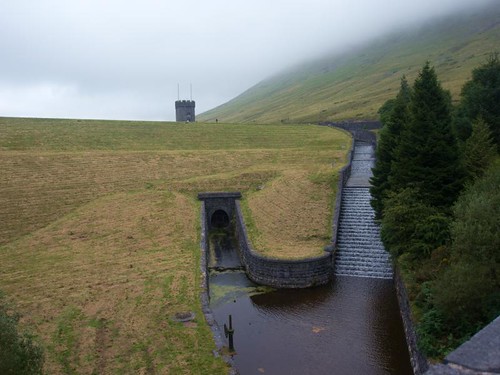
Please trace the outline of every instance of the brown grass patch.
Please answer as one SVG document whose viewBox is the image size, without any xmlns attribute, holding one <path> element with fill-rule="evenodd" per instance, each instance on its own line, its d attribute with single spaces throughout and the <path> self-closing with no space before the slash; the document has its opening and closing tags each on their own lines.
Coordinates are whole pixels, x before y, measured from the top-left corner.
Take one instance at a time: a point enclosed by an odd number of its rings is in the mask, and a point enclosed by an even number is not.
<svg viewBox="0 0 500 375">
<path fill-rule="evenodd" d="M 41 337 L 47 353 L 46 372 L 52 374 L 79 373 L 140 373 L 217 374 L 225 372 L 226 366 L 212 356 L 213 339 L 205 323 L 198 298 L 199 208 L 194 198 L 199 191 L 240 190 L 249 202 L 267 208 L 274 202 L 281 210 L 282 227 L 262 216 L 248 219 L 269 229 L 262 237 L 263 249 L 271 249 L 282 240 L 287 244 L 275 252 L 276 257 L 305 256 L 307 251 L 321 251 L 323 235 L 328 237 L 333 191 L 329 181 L 344 163 L 349 139 L 344 133 L 323 127 L 202 125 L 190 126 L 155 123 L 86 122 L 60 120 L 0 119 L 0 188 L 0 287 L 24 315 L 22 323 Z M 195 311 L 196 320 L 189 324 L 175 323 L 169 318 L 181 311 Z M 306 212 L 307 218 L 296 212 Z"/>
<path fill-rule="evenodd" d="M 184 362 L 210 361 L 211 353 L 207 344 L 199 345 L 199 341 L 207 339 L 209 334 L 205 326 L 193 324 L 189 326 L 172 323 L 169 318 L 178 311 L 197 309 L 197 320 L 202 315 L 198 305 L 196 287 L 197 252 L 198 248 L 197 211 L 193 201 L 178 193 L 145 191 L 137 193 L 118 193 L 93 202 L 49 226 L 19 241 L 3 247 L 0 254 L 2 289 L 13 299 L 24 314 L 23 322 L 38 331 L 48 351 L 46 369 L 48 373 L 66 373 L 74 371 L 81 373 L 133 373 L 141 371 L 176 369 L 183 373 L 190 373 Z M 206 370 L 218 372 L 224 367 L 213 359 Z M 174 353 L 179 349 L 185 357 L 182 361 Z"/>
<path fill-rule="evenodd" d="M 258 251 L 270 257 L 287 258 L 301 258 L 319 255 L 323 253 L 323 247 L 330 241 L 331 235 L 330 223 L 332 214 L 332 190 L 327 178 L 321 181 L 313 181 L 309 171 L 303 170 L 288 170 L 279 177 L 248 198 L 248 206 L 255 223 L 258 235 L 253 236 L 254 246 Z M 333 171 L 324 171 L 322 176 L 327 176 Z"/>
<path fill-rule="evenodd" d="M 124 191 L 159 188 L 163 189 L 174 183 L 178 189 L 182 187 L 180 181 L 198 176 L 208 176 L 233 170 L 243 171 L 247 168 L 266 159 L 266 152 L 253 151 L 240 156 L 227 151 L 216 151 L 212 152 L 145 152 L 133 153 L 117 152 L 69 153 L 44 153 L 0 152 L 0 163 L 2 172 L 0 176 L 0 215 L 2 222 L 0 229 L 0 244 L 8 242 L 32 231 L 41 228 L 83 204 L 110 193 Z"/>
</svg>

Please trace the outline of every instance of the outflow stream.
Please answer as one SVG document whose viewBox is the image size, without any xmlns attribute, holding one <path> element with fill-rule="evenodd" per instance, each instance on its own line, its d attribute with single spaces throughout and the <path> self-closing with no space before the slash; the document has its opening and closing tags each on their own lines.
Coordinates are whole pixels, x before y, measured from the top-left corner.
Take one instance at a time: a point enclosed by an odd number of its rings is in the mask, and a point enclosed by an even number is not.
<svg viewBox="0 0 500 375">
<path fill-rule="evenodd" d="M 210 287 L 211 307 L 218 325 L 224 333 L 224 323 L 228 324 L 228 316 L 232 315 L 235 352 L 233 359 L 240 374 L 301 374 L 334 374 L 345 375 L 356 374 L 371 375 L 386 374 L 411 375 L 412 371 L 388 256 L 380 243 L 378 229 L 373 222 L 373 213 L 369 204 L 369 180 L 373 160 L 373 149 L 371 145 L 356 142 L 351 177 L 344 191 L 343 208 L 339 230 L 339 251 L 341 255 L 337 260 L 336 276 L 330 285 L 308 289 L 274 290 L 253 284 L 247 277 L 240 264 L 236 245 L 231 233 L 218 232 L 210 237 Z"/>
<path fill-rule="evenodd" d="M 411 375 L 412 371 L 397 300 L 392 281 L 378 278 L 336 277 L 330 285 L 308 289 L 274 290 L 257 286 L 248 280 L 244 272 L 236 267 L 234 255 L 237 248 L 228 234 L 219 236 L 210 246 L 217 247 L 216 269 L 210 272 L 211 309 L 222 332 L 224 323 L 228 324 L 228 316 L 232 314 L 235 352 L 233 359 L 240 374 L 274 374 L 357 375 L 384 374 Z M 223 271 L 226 255 L 228 270 Z"/>
</svg>

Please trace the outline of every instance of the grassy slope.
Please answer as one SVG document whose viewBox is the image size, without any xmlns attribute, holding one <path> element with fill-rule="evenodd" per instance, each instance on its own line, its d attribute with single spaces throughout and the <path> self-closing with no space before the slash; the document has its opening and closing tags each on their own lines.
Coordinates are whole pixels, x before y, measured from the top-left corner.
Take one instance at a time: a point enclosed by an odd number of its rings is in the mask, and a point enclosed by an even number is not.
<svg viewBox="0 0 500 375">
<path fill-rule="evenodd" d="M 197 191 L 240 190 L 245 194 L 245 208 L 252 214 L 254 238 L 272 256 L 302 256 L 319 252 L 330 234 L 332 190 L 331 182 L 344 161 L 349 139 L 345 134 L 324 127 L 181 124 L 69 120 L 0 119 L 0 289 L 12 298 L 24 315 L 23 323 L 39 334 L 47 349 L 47 373 L 67 373 L 223 373 L 225 365 L 212 357 L 210 333 L 204 322 L 198 300 L 199 206 L 195 198 Z M 185 310 L 196 311 L 196 322 L 186 325 L 172 322 L 168 317 Z M 273 205 L 270 214 L 283 218 L 277 226 L 259 213 L 261 208 Z M 282 248 L 274 245 L 286 239 L 295 245 Z M 298 219 L 306 228 L 305 234 L 297 229 Z M 302 213 L 299 219 L 292 208 Z"/>
<path fill-rule="evenodd" d="M 284 121 L 289 122 L 312 122 L 360 118 L 376 118 L 378 108 L 387 100 L 394 97 L 399 87 L 399 80 L 404 73 L 412 83 L 425 61 L 429 60 L 433 64 L 444 87 L 450 90 L 455 100 L 458 98 L 462 85 L 470 76 L 472 69 L 483 63 L 488 54 L 499 49 L 500 39 L 500 2 L 494 2 L 486 11 L 482 10 L 466 15 L 455 16 L 428 24 L 416 30 L 402 32 L 374 41 L 369 45 L 346 54 L 322 59 L 306 64 L 260 83 L 226 104 L 198 116 L 202 121 L 213 121 L 217 118 L 224 122 L 248 122 L 263 123 Z"/>
</svg>

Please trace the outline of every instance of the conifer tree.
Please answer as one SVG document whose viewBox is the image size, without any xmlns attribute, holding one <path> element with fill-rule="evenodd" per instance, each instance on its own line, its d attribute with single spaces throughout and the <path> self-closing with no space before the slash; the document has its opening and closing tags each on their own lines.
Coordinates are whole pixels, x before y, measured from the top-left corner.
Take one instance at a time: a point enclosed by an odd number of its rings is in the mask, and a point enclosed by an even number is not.
<svg viewBox="0 0 500 375">
<path fill-rule="evenodd" d="M 491 136 L 491 132 L 487 124 L 482 120 L 484 119 L 480 118 L 472 124 L 472 133 L 465 143 L 464 152 L 464 164 L 468 177 L 472 180 L 482 176 L 485 170 L 488 168 L 496 154 L 496 149 Z"/>
<path fill-rule="evenodd" d="M 461 94 L 462 98 L 458 110 L 458 115 L 455 123 L 456 131 L 464 141 L 471 133 L 471 124 L 480 116 L 489 127 L 495 143 L 500 151 L 500 61 L 497 52 L 490 55 L 487 62 L 481 66 L 473 70 L 472 75 L 472 79 L 463 86 Z"/>
<path fill-rule="evenodd" d="M 433 301 L 437 310 L 442 312 L 447 321 L 447 331 L 457 337 L 467 337 L 475 333 L 479 327 L 485 325 L 500 314 L 500 237 L 498 231 L 500 220 L 500 212 L 498 208 L 500 204 L 500 164 L 494 162 L 485 172 L 483 177 L 477 179 L 463 191 L 453 208 L 454 214 L 454 221 L 451 227 L 452 240 L 450 257 L 448 262 L 449 266 L 443 273 L 438 275 L 433 287 Z"/>
<path fill-rule="evenodd" d="M 384 126 L 381 131 L 376 152 L 376 164 L 373 170 L 373 176 L 371 179 L 371 186 L 370 190 L 372 197 L 371 204 L 375 211 L 377 218 L 381 218 L 383 213 L 383 202 L 390 188 L 388 180 L 391 168 L 391 164 L 394 157 L 394 152 L 399 142 L 401 130 L 405 127 L 408 122 L 409 114 L 410 88 L 404 75 L 401 80 L 400 90 L 396 98 L 389 101 L 391 109 L 389 114 L 385 115 L 383 119 Z"/>
<path fill-rule="evenodd" d="M 417 188 L 420 193 L 420 198 L 424 203 L 440 207 L 449 207 L 455 201 L 462 186 L 463 174 L 461 169 L 457 144 L 451 126 L 451 102 L 449 93 L 442 89 L 433 67 L 427 62 L 417 78 L 412 91 L 410 107 L 410 119 L 407 126 L 402 131 L 400 141 L 396 149 L 389 178 L 390 187 L 393 192 L 408 187 Z"/>
</svg>

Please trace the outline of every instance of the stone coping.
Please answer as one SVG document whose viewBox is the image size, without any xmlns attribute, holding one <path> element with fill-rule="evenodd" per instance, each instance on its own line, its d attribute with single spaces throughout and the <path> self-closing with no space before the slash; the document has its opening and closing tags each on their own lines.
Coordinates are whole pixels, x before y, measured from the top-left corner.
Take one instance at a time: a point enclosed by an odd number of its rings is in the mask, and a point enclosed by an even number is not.
<svg viewBox="0 0 500 375">
<path fill-rule="evenodd" d="M 215 199 L 225 198 L 230 199 L 239 199 L 243 198 L 241 192 L 202 192 L 198 193 L 198 200 Z"/>
</svg>

